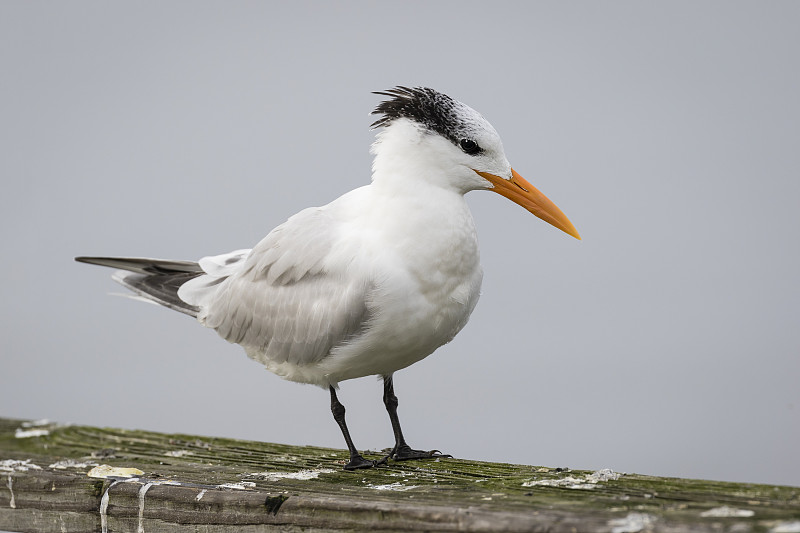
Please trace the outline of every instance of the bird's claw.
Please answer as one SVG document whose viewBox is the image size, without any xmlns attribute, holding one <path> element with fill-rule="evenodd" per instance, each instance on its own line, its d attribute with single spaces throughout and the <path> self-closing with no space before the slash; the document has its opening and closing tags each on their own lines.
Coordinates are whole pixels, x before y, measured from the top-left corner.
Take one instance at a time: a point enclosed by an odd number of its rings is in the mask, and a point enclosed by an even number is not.
<svg viewBox="0 0 800 533">
<path fill-rule="evenodd" d="M 438 450 L 422 451 L 424 450 L 416 450 L 411 448 L 407 445 L 403 446 L 397 447 L 389 454 L 390 458 L 396 461 L 419 459 L 440 458 L 452 458 L 452 455 L 442 453 Z"/>
<path fill-rule="evenodd" d="M 353 456 L 348 463 L 344 465 L 344 469 L 350 471 L 375 467 L 382 465 L 387 465 L 390 459 L 394 461 L 401 461 L 419 459 L 442 458 L 452 458 L 451 454 L 443 454 L 438 450 L 433 450 L 427 451 L 411 449 L 408 445 L 393 449 L 390 453 L 378 460 L 372 460 L 366 459 L 360 455 Z"/>
<path fill-rule="evenodd" d="M 350 461 L 344 465 L 344 469 L 350 471 L 360 469 L 371 468 L 375 466 L 380 463 L 373 460 L 369 460 L 364 458 L 360 455 L 354 455 L 356 456 L 351 456 Z"/>
</svg>

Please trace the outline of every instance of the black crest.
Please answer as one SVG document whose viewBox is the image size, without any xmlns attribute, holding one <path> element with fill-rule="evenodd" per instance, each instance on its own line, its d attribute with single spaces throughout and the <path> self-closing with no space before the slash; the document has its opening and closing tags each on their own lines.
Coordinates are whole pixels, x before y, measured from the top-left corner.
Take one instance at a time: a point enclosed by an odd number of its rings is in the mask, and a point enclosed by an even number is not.
<svg viewBox="0 0 800 533">
<path fill-rule="evenodd" d="M 383 115 L 370 126 L 374 128 L 387 126 L 395 119 L 408 118 L 445 137 L 457 145 L 467 128 L 463 111 L 459 112 L 464 106 L 447 95 L 426 87 L 420 87 L 410 88 L 401 86 L 388 90 L 373 93 L 391 98 L 380 103 L 371 114 Z"/>
</svg>

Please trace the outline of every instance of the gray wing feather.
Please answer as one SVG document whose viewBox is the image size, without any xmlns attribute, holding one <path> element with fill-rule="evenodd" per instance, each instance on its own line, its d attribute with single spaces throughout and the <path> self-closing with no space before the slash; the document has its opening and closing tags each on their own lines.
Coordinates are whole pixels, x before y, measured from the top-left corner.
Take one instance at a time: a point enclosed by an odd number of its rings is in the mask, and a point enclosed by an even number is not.
<svg viewBox="0 0 800 533">
<path fill-rule="evenodd" d="M 191 303 L 202 302 L 199 318 L 205 325 L 214 329 L 225 339 L 243 345 L 252 357 L 278 363 L 287 362 L 299 365 L 315 363 L 328 355 L 332 349 L 360 334 L 368 326 L 370 315 L 367 304 L 370 280 L 354 278 L 352 273 L 335 269 L 347 268 L 342 261 L 327 262 L 337 239 L 337 225 L 321 207 L 302 211 L 274 230 L 257 245 L 233 272 L 219 272 L 226 277 L 216 285 L 209 285 L 208 292 L 185 298 Z M 209 284 L 208 276 L 203 276 L 187 283 L 187 294 L 203 284 Z"/>
</svg>

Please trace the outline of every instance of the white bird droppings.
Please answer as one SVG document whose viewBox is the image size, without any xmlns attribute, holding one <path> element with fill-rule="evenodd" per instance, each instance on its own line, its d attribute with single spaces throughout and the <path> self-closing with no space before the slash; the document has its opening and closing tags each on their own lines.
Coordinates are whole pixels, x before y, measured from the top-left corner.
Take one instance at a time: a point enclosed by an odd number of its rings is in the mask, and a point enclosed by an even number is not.
<svg viewBox="0 0 800 533">
<path fill-rule="evenodd" d="M 321 469 L 308 469 L 295 472 L 264 472 L 248 474 L 245 476 L 249 478 L 261 479 L 269 481 L 276 481 L 282 479 L 307 480 L 318 478 L 320 474 L 333 473 L 337 471 L 330 469 L 323 468 Z"/>
<path fill-rule="evenodd" d="M 376 490 L 383 491 L 405 491 L 413 489 L 419 487 L 414 485 L 404 485 L 399 482 L 389 484 L 381 485 L 375 485 L 370 484 L 366 487 Z"/>
<path fill-rule="evenodd" d="M 257 485 L 252 482 L 241 482 L 239 483 L 228 483 L 217 485 L 217 488 L 223 489 L 244 490 L 253 488 Z"/>
<path fill-rule="evenodd" d="M 561 478 L 536 480 L 533 480 L 522 483 L 523 487 L 543 486 L 552 487 L 558 487 L 574 489 L 592 489 L 598 482 L 612 481 L 617 480 L 622 474 L 615 472 L 610 469 L 603 469 L 581 477 L 569 476 Z"/>
<path fill-rule="evenodd" d="M 25 430 L 21 428 L 17 428 L 15 431 L 15 438 L 24 438 L 39 437 L 49 435 L 49 430 L 45 429 L 33 429 Z"/>
<path fill-rule="evenodd" d="M 653 525 L 656 521 L 656 517 L 645 513 L 637 513 L 633 512 L 628 514 L 625 518 L 615 519 L 609 520 L 608 525 L 612 527 L 612 533 L 637 533 L 646 529 Z"/>
<path fill-rule="evenodd" d="M 543 486 L 550 487 L 562 487 L 574 489 L 589 489 L 593 487 L 589 484 L 585 483 L 584 479 L 573 477 L 575 476 L 568 476 L 563 478 L 551 479 L 533 480 L 522 483 L 523 487 Z"/>
<path fill-rule="evenodd" d="M 42 468 L 37 465 L 30 462 L 30 460 L 13 460 L 10 459 L 6 460 L 0 461 L 0 471 L 13 472 L 21 472 L 31 470 L 39 470 Z"/>
<path fill-rule="evenodd" d="M 101 529 L 101 533 L 108 533 L 107 515 L 107 511 L 109 502 L 109 492 L 112 487 L 116 485 L 120 481 L 113 481 L 102 495 L 100 507 Z"/>
<path fill-rule="evenodd" d="M 145 503 L 145 498 L 147 491 L 155 484 L 152 482 L 148 482 L 141 487 L 138 492 L 138 499 L 139 503 L 138 512 L 138 520 L 137 533 L 144 533 L 144 529 L 143 518 Z"/>
<path fill-rule="evenodd" d="M 72 459 L 65 459 L 67 460 L 58 461 L 49 465 L 49 468 L 64 470 L 68 468 L 74 468 L 81 469 L 86 468 L 93 467 L 98 465 L 98 463 L 90 461 L 82 462 L 76 461 Z"/>
<path fill-rule="evenodd" d="M 722 506 L 707 510 L 701 513 L 701 517 L 751 517 L 755 514 L 753 510 L 740 509 L 726 506 Z"/>
<path fill-rule="evenodd" d="M 16 508 L 14 492 L 13 491 L 13 478 L 11 474 L 10 473 L 8 474 L 7 485 L 10 492 L 10 502 L 9 504 L 11 509 L 15 509 Z"/>
<path fill-rule="evenodd" d="M 783 522 L 774 527 L 770 529 L 770 533 L 800 533 L 800 521 L 793 521 L 791 522 Z"/>
<path fill-rule="evenodd" d="M 120 483 L 136 482 L 140 479 L 134 477 L 127 479 L 119 479 L 113 480 L 109 486 L 106 489 L 101 499 L 100 509 L 101 527 L 101 533 L 108 533 L 107 513 L 110 495 L 109 495 L 111 488 Z M 112 468 L 107 465 L 102 465 L 103 467 Z M 108 477 L 106 476 L 91 476 L 94 477 Z M 122 469 L 125 470 L 137 470 L 135 469 Z M 102 468 L 101 466 L 96 468 Z M 91 474 L 90 470 L 89 474 Z"/>
<path fill-rule="evenodd" d="M 179 458 L 182 457 L 189 455 L 193 455 L 195 453 L 189 450 L 175 450 L 173 451 L 169 451 L 164 454 L 166 456 Z"/>
<path fill-rule="evenodd" d="M 611 469 L 602 469 L 597 471 L 596 471 L 586 477 L 587 480 L 593 483 L 596 483 L 602 481 L 618 480 L 622 474 L 615 472 Z"/>
<path fill-rule="evenodd" d="M 23 438 L 40 437 L 49 435 L 51 429 L 57 425 L 47 419 L 41 419 L 33 421 L 23 422 L 20 428 L 15 429 L 15 438 Z"/>
<path fill-rule="evenodd" d="M 9 504 L 11 509 L 16 509 L 16 505 L 15 496 L 13 490 L 13 478 L 12 473 L 17 472 L 24 472 L 30 470 L 42 470 L 39 466 L 30 462 L 30 460 L 18 460 L 9 459 L 0 461 L 0 471 L 8 472 L 6 485 L 10 492 L 10 499 Z"/>
</svg>

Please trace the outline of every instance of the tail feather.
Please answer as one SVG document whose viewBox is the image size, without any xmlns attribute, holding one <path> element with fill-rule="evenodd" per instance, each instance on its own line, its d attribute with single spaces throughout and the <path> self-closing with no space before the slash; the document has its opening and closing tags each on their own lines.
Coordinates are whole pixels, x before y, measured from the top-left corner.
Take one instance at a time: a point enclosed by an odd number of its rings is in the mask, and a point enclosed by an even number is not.
<svg viewBox="0 0 800 533">
<path fill-rule="evenodd" d="M 109 257 L 82 257 L 74 258 L 80 262 L 121 269 L 112 275 L 112 279 L 130 290 L 146 299 L 166 307 L 186 314 L 196 318 L 200 309 L 178 298 L 178 289 L 186 282 L 204 274 L 198 263 L 189 261 L 176 261 L 145 258 Z"/>
<path fill-rule="evenodd" d="M 189 261 L 155 259 L 151 258 L 129 257 L 95 257 L 79 256 L 74 259 L 79 262 L 120 269 L 141 274 L 164 274 L 182 272 L 200 273 L 204 271 L 197 262 Z"/>
<path fill-rule="evenodd" d="M 166 307 L 196 318 L 200 309 L 183 301 L 178 297 L 177 292 L 182 284 L 203 274 L 201 273 L 182 273 L 155 275 L 138 274 L 130 272 L 118 271 L 112 275 L 112 279 L 130 290 L 147 299 Z"/>
</svg>

